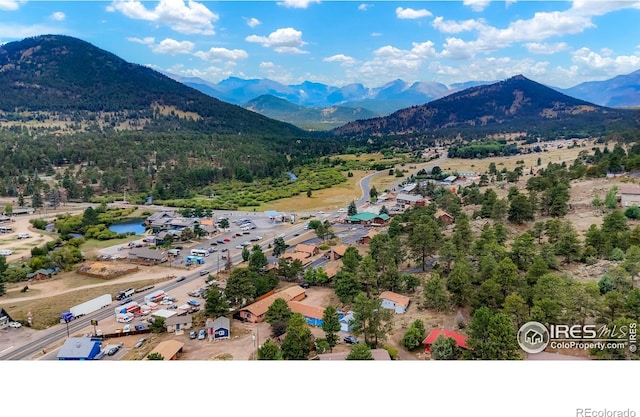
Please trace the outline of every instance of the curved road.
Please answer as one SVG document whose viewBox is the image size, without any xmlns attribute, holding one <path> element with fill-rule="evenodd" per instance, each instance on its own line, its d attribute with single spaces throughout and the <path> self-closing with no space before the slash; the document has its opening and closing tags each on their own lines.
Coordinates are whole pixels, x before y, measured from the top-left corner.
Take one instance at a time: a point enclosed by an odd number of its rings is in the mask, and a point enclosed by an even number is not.
<svg viewBox="0 0 640 417">
<path fill-rule="evenodd" d="M 360 185 L 362 192 L 362 197 L 356 201 L 356 206 L 364 206 L 369 199 L 369 193 L 371 189 L 370 182 L 372 178 L 378 175 L 382 175 L 384 173 L 388 173 L 388 170 L 382 170 L 367 175 L 360 180 Z M 447 153 L 445 151 L 439 158 L 425 163 L 417 164 L 415 169 L 408 175 L 412 175 L 414 174 L 422 169 L 429 168 L 441 164 L 445 161 L 447 157 Z M 407 178 L 402 178 L 388 187 L 391 188 L 397 187 Z"/>
</svg>

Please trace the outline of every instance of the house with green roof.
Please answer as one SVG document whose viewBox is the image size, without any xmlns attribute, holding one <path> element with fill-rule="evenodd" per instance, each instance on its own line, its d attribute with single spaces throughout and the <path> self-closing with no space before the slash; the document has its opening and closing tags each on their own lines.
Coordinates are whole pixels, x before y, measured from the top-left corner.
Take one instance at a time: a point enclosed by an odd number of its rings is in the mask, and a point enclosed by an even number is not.
<svg viewBox="0 0 640 417">
<path fill-rule="evenodd" d="M 354 224 L 373 225 L 381 226 L 387 224 L 391 217 L 387 214 L 379 214 L 367 212 L 363 212 L 347 217 L 346 222 Z"/>
</svg>

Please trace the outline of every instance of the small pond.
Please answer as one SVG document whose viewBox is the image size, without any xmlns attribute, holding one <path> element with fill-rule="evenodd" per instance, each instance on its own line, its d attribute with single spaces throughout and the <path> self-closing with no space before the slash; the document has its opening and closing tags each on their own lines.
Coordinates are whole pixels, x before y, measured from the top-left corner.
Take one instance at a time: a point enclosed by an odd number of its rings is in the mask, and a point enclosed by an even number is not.
<svg viewBox="0 0 640 417">
<path fill-rule="evenodd" d="M 134 219 L 129 219 L 125 221 L 112 224 L 108 229 L 120 234 L 131 232 L 137 235 L 141 235 L 145 232 L 145 228 L 143 224 L 144 219 L 140 218 Z"/>
</svg>

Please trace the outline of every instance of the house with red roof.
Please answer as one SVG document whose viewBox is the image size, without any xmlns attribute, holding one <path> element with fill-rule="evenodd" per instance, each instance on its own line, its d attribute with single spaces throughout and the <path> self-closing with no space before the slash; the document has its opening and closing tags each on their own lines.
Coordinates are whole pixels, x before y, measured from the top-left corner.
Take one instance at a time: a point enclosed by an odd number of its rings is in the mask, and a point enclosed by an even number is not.
<svg viewBox="0 0 640 417">
<path fill-rule="evenodd" d="M 467 345 L 467 337 L 461 334 L 450 330 L 440 329 L 435 329 L 429 333 L 429 334 L 422 343 L 425 347 L 425 352 L 430 352 L 431 346 L 440 335 L 442 335 L 447 338 L 451 338 L 455 340 L 457 346 L 462 349 L 468 350 L 472 349 Z"/>
</svg>

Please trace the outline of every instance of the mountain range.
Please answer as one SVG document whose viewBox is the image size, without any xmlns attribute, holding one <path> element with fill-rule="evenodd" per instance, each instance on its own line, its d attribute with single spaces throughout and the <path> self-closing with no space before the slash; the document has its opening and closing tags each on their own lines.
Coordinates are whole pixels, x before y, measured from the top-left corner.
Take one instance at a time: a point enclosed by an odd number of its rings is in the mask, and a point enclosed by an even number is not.
<svg viewBox="0 0 640 417">
<path fill-rule="evenodd" d="M 568 96 L 525 77 L 519 75 L 497 83 L 469 88 L 425 104 L 400 110 L 388 116 L 365 120 L 354 121 L 335 129 L 332 133 L 342 136 L 355 136 L 432 135 L 437 132 L 455 137 L 462 131 L 473 131 L 475 135 L 509 131 L 534 133 L 567 132 L 604 133 L 607 129 L 633 126 L 637 127 L 640 116 L 640 111 L 607 108 Z"/>
<path fill-rule="evenodd" d="M 184 120 L 173 128 L 198 120 L 200 130 L 212 129 L 220 133 L 238 133 L 296 135 L 304 132 L 292 125 L 271 119 L 202 93 L 147 67 L 130 63 L 107 51 L 102 50 L 80 39 L 59 35 L 43 35 L 1 45 L 0 48 L 0 112 L 58 112 L 69 114 L 74 112 L 109 113 L 110 123 L 123 122 L 133 117 L 144 119 L 144 124 L 151 124 L 162 119 L 163 112 Z"/>
<path fill-rule="evenodd" d="M 393 81 L 379 88 L 369 89 L 358 83 L 338 88 L 310 82 L 286 86 L 271 80 L 246 80 L 231 78 L 214 85 L 193 78 L 179 82 L 147 67 L 129 63 L 82 40 L 66 36 L 45 35 L 0 45 L 0 117 L 39 117 L 36 112 L 49 112 L 59 119 L 92 122 L 101 117 L 102 126 L 126 129 L 151 129 L 164 132 L 180 130 L 227 135 L 246 135 L 256 138 L 278 138 L 282 146 L 291 150 L 290 138 L 312 138 L 308 133 L 292 124 L 313 123 L 335 129 L 326 138 L 334 136 L 433 135 L 437 133 L 447 136 L 461 130 L 474 131 L 474 135 L 499 131 L 563 131 L 597 133 L 613 127 L 637 127 L 637 111 L 609 108 L 572 97 L 521 76 L 498 82 L 478 85 L 474 82 L 451 86 L 435 83 Z M 638 73 L 610 80 L 608 97 L 621 103 L 625 92 L 632 94 Z M 383 116 L 367 107 L 353 105 L 367 100 L 372 103 L 417 103 Z M 243 103 L 249 110 L 213 97 L 208 94 L 245 99 L 255 96 Z M 603 84 L 575 86 L 582 92 L 604 89 Z M 315 108 L 290 102 L 293 100 L 310 104 Z M 326 143 L 316 141 L 313 146 L 327 147 Z M 197 85 L 204 93 L 185 84 Z"/>
<path fill-rule="evenodd" d="M 300 84 L 285 85 L 271 79 L 244 79 L 233 77 L 214 83 L 192 77 L 186 78 L 165 72 L 168 76 L 215 98 L 242 106 L 277 120 L 287 121 L 305 129 L 320 130 L 327 129 L 363 118 L 385 116 L 404 108 L 425 104 L 471 87 L 493 84 L 499 81 L 472 81 L 447 85 L 435 82 L 416 82 L 410 83 L 397 79 L 378 87 L 369 88 L 357 83 L 339 87 L 306 81 Z M 549 87 L 566 95 L 601 106 L 623 108 L 640 106 L 640 70 L 630 74 L 617 76 L 609 80 L 585 82 L 570 88 Z"/>
</svg>

